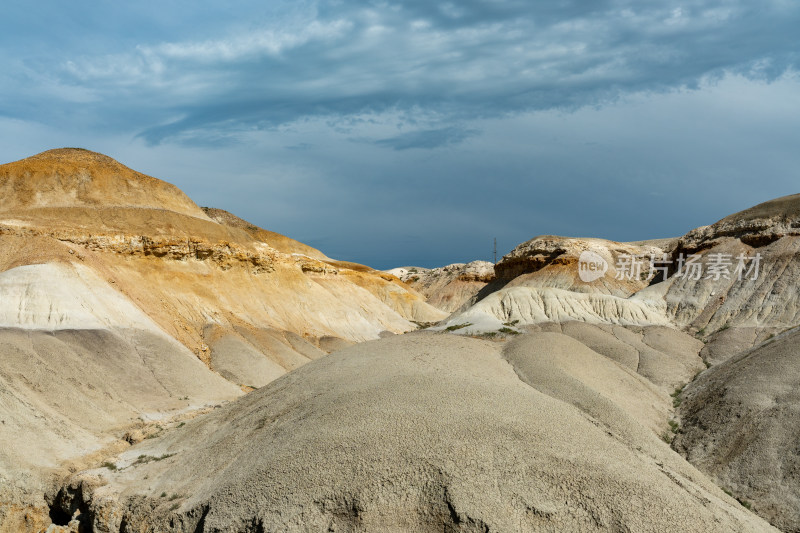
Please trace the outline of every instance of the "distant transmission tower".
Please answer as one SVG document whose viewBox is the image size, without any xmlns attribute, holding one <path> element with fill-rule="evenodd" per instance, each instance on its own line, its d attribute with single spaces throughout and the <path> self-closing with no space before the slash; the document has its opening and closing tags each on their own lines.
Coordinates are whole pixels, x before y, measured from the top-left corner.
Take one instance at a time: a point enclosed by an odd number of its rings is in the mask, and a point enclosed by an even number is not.
<svg viewBox="0 0 800 533">
<path fill-rule="evenodd" d="M 496 236 L 494 239 L 494 244 L 493 255 L 494 263 L 496 266 L 497 262 L 497 245 Z"/>
</svg>

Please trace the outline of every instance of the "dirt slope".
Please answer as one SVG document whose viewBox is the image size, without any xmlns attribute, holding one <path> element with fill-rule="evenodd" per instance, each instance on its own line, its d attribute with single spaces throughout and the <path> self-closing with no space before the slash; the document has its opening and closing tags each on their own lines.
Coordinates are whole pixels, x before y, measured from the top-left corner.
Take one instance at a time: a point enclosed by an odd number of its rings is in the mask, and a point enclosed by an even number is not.
<svg viewBox="0 0 800 533">
<path fill-rule="evenodd" d="M 656 420 L 658 412 L 617 406 L 611 386 L 598 380 L 580 385 L 581 363 L 600 356 L 585 350 L 569 362 L 555 360 L 518 343 L 506 357 L 495 343 L 447 335 L 415 334 L 361 344 L 315 361 L 211 414 L 125 452 L 116 459 L 116 471 L 105 469 L 85 473 L 60 495 L 66 511 L 80 510 L 85 521 L 114 532 L 134 523 L 139 531 L 321 531 L 629 531 L 740 532 L 775 531 L 735 502 L 634 420 Z M 608 379 L 621 379 L 640 400 L 663 406 L 668 398 L 611 361 L 594 361 L 606 368 Z M 539 382 L 517 374 L 516 367 L 534 368 L 561 377 L 564 386 L 552 391 L 552 381 Z M 586 400 L 597 407 L 601 393 L 608 411 L 591 412 L 575 406 Z M 141 456 L 164 459 L 143 461 Z"/>
<path fill-rule="evenodd" d="M 796 329 L 768 340 L 764 344 L 719 364 L 704 374 L 684 391 L 681 404 L 682 430 L 675 443 L 676 448 L 687 456 L 689 460 L 738 497 L 750 503 L 756 512 L 784 531 L 800 531 L 800 450 L 797 445 L 800 432 L 800 333 Z"/>
<path fill-rule="evenodd" d="M 221 224 L 210 218 L 175 186 L 136 172 L 103 155 L 77 149 L 61 149 L 0 166 L 0 342 L 3 364 L 0 370 L 0 462 L 0 531 L 34 531 L 47 521 L 46 492 L 71 463 L 76 469 L 98 461 L 103 449 L 130 446 L 124 436 L 133 429 L 144 431 L 193 411 L 230 400 L 327 353 L 331 348 L 378 337 L 385 331 L 399 333 L 417 328 L 410 320 L 438 320 L 446 314 L 424 303 L 424 298 L 393 277 L 362 267 L 333 261 L 309 247 L 277 234 L 247 227 L 231 215 Z"/>
<path fill-rule="evenodd" d="M 501 259 L 495 267 L 497 278 L 508 281 L 508 287 L 521 286 L 537 288 L 552 288 L 587 293 L 599 293 L 622 297 L 628 297 L 649 284 L 657 272 L 650 269 L 649 260 L 635 277 L 619 276 L 620 258 L 632 256 L 660 258 L 667 251 L 646 241 L 640 244 L 622 243 L 601 239 L 573 238 L 546 235 L 537 237 L 519 245 Z M 608 267 L 603 277 L 587 282 L 579 278 L 579 262 L 584 252 L 591 252 L 603 260 Z"/>
</svg>

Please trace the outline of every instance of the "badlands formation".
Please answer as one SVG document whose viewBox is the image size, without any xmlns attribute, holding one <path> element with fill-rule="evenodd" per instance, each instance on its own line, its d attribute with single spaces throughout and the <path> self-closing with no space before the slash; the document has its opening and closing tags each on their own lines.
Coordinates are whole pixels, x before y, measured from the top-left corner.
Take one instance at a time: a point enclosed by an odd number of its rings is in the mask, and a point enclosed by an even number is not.
<svg viewBox="0 0 800 533">
<path fill-rule="evenodd" d="M 465 264 L 453 264 L 438 268 L 430 269 L 419 267 L 401 267 L 386 271 L 397 277 L 424 295 L 429 303 L 449 313 L 456 311 L 463 307 L 468 307 L 475 303 L 481 296 L 481 292 L 495 279 L 494 264 L 484 261 L 475 261 Z"/>
<path fill-rule="evenodd" d="M 53 150 L 0 168 L 0 482 L 0 530 L 36 530 L 48 521 L 46 493 L 55 478 L 88 465 L 106 452 L 149 435 L 155 424 L 227 402 L 337 348 L 379 337 L 383 332 L 400 333 L 417 328 L 413 321 L 433 322 L 446 316 L 394 277 L 359 265 L 340 263 L 296 241 L 256 227 L 220 210 L 202 210 L 176 187 L 134 171 L 105 156 L 82 150 Z"/>
<path fill-rule="evenodd" d="M 433 269 L 406 267 L 386 272 L 332 258 L 295 240 L 255 226 L 223 210 L 198 207 L 176 187 L 134 171 L 103 155 L 63 148 L 0 167 L 0 532 L 409 531 L 519 532 L 652 531 L 719 532 L 800 531 L 799 408 L 800 366 L 797 355 L 800 195 L 768 202 L 677 238 L 633 243 L 544 236 L 522 243 L 496 265 L 479 261 Z M 719 269 L 720 259 L 742 256 L 760 267 L 743 277 L 704 275 Z M 626 276 L 629 257 L 657 257 Z M 585 264 L 605 266 L 587 281 Z M 704 276 L 688 275 L 688 255 Z"/>
</svg>

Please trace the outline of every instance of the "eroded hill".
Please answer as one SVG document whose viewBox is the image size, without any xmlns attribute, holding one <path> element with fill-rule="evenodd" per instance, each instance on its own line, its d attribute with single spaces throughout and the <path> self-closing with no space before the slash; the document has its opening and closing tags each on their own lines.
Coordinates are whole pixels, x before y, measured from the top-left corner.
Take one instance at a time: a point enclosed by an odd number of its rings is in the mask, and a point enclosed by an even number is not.
<svg viewBox="0 0 800 533">
<path fill-rule="evenodd" d="M 375 338 L 384 332 L 400 333 L 417 328 L 410 320 L 435 321 L 445 316 L 393 277 L 361 266 L 339 263 L 298 242 L 210 210 L 211 218 L 175 186 L 136 172 L 103 155 L 76 149 L 61 149 L 0 166 L 0 332 L 3 421 L 0 425 L 0 475 L 4 481 L 0 490 L 0 515 L 6 531 L 16 531 L 11 515 L 33 524 L 47 520 L 47 508 L 42 496 L 70 463 L 81 465 L 103 450 L 128 445 L 123 437 L 132 428 L 157 424 L 237 397 L 343 345 Z M 35 445 L 19 447 L 20 440 L 36 435 Z"/>
<path fill-rule="evenodd" d="M 796 275 L 800 221 L 796 196 L 769 202 L 677 238 L 631 243 L 547 236 L 524 242 L 495 266 L 478 262 L 423 271 L 386 273 L 330 257 L 293 239 L 263 229 L 220 209 L 198 207 L 175 187 L 136 172 L 100 154 L 66 148 L 0 167 L 0 352 L 0 531 L 310 531 L 776 531 L 746 506 L 790 532 L 795 525 L 793 413 L 797 411 L 795 330 L 782 331 L 798 323 Z M 759 270 L 741 278 L 679 275 L 688 254 L 705 273 L 724 256 L 759 257 Z M 630 256 L 657 257 L 661 264 L 624 274 Z M 444 319 L 428 331 L 411 331 Z"/>
</svg>

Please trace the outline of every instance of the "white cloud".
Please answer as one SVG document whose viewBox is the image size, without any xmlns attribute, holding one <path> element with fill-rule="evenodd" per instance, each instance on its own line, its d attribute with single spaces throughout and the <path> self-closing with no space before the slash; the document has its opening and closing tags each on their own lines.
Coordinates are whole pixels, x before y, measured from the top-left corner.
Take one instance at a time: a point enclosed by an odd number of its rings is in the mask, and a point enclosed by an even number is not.
<svg viewBox="0 0 800 533">
<path fill-rule="evenodd" d="M 341 37 L 352 29 L 352 23 L 346 20 L 314 21 L 300 27 L 276 29 L 264 29 L 244 35 L 232 36 L 228 39 L 181 43 L 167 43 L 149 47 L 142 47 L 142 52 L 166 59 L 176 59 L 203 63 L 230 62 L 240 61 L 261 55 L 278 56 L 282 53 L 312 41 L 330 41 Z"/>
<path fill-rule="evenodd" d="M 63 66 L 68 73 L 86 82 L 102 80 L 111 83 L 125 85 L 136 83 L 151 83 L 165 77 L 180 77 L 183 70 L 204 65 L 218 67 L 222 64 L 244 62 L 264 56 L 276 58 L 288 51 L 314 41 L 325 42 L 340 38 L 352 29 L 352 23 L 341 19 L 327 22 L 313 21 L 304 26 L 277 30 L 266 28 L 239 35 L 233 35 L 228 38 L 199 41 L 169 42 L 150 45 L 138 45 L 129 53 L 100 56 L 87 56 L 66 61 Z"/>
<path fill-rule="evenodd" d="M 586 3 L 533 3 L 507 0 L 477 1 L 443 4 L 419 0 L 370 2 L 343 0 L 336 2 L 298 4 L 289 15 L 217 26 L 209 20 L 205 39 L 202 27 L 189 38 L 171 40 L 145 39 L 109 54 L 69 53 L 68 59 L 55 52 L 59 68 L 50 69 L 46 79 L 18 69 L 18 73 L 53 95 L 53 100 L 35 105 L 43 91 L 12 93 L 5 106 L 28 105 L 47 115 L 47 107 L 67 102 L 87 104 L 82 120 L 90 122 L 93 114 L 123 130 L 138 132 L 152 142 L 188 138 L 182 132 L 210 129 L 209 139 L 225 137 L 227 133 L 268 127 L 317 117 L 336 122 L 365 113 L 406 112 L 425 120 L 436 115 L 457 124 L 466 119 L 508 115 L 530 111 L 602 105 L 626 94 L 697 86 L 705 78 L 738 72 L 756 78 L 773 79 L 799 62 L 794 36 L 800 23 L 800 7 L 776 1 L 758 7 L 744 0 L 706 0 L 676 5 L 665 0 L 643 3 L 626 0 Z M 440 123 L 430 129 L 445 128 L 452 124 Z M 36 66 L 46 71 L 46 62 Z"/>
</svg>

